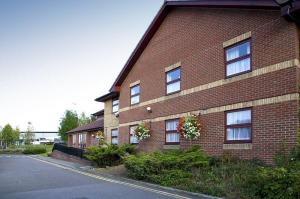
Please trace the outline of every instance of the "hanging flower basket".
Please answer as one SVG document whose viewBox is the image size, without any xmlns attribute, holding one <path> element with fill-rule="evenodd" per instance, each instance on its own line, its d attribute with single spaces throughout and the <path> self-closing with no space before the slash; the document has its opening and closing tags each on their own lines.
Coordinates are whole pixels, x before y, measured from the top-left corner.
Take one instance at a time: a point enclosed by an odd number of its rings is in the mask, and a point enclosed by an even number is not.
<svg viewBox="0 0 300 199">
<path fill-rule="evenodd" d="M 142 123 L 140 124 L 136 127 L 134 131 L 136 136 L 139 141 L 142 141 L 150 137 L 150 129 L 144 124 L 146 123 Z"/>
<path fill-rule="evenodd" d="M 182 137 L 186 139 L 192 141 L 190 140 L 195 140 L 199 138 L 200 137 L 201 127 L 200 123 L 199 122 L 199 117 L 195 115 L 191 115 L 180 119 L 179 123 L 177 127 L 177 130 L 181 133 Z"/>
</svg>

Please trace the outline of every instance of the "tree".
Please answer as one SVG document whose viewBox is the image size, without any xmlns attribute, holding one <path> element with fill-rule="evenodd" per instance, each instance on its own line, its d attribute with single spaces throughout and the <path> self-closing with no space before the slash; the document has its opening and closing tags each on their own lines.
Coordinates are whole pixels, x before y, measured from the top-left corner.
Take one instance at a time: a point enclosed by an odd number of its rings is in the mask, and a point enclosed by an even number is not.
<svg viewBox="0 0 300 199">
<path fill-rule="evenodd" d="M 63 141 L 67 141 L 67 132 L 77 127 L 78 127 L 79 123 L 79 119 L 77 113 L 75 111 L 67 110 L 66 110 L 64 115 L 61 119 L 60 121 L 59 134 L 61 138 Z"/>
<path fill-rule="evenodd" d="M 15 140 L 16 142 L 19 138 L 19 132 L 18 128 L 14 129 L 12 128 L 10 124 L 6 124 L 8 125 L 5 125 L 1 132 L 1 139 L 3 142 L 5 148 L 13 144 L 15 144 Z"/>
<path fill-rule="evenodd" d="M 26 131 L 23 135 L 22 137 L 24 141 L 25 145 L 30 145 L 33 140 L 34 140 L 35 136 L 34 132 L 33 134 L 34 128 L 31 122 L 28 122 L 28 126 Z"/>
<path fill-rule="evenodd" d="M 87 116 L 86 115 L 84 112 L 82 112 L 79 118 L 78 123 L 79 121 L 79 126 L 82 126 L 88 124 L 92 121 L 92 118 Z"/>
</svg>

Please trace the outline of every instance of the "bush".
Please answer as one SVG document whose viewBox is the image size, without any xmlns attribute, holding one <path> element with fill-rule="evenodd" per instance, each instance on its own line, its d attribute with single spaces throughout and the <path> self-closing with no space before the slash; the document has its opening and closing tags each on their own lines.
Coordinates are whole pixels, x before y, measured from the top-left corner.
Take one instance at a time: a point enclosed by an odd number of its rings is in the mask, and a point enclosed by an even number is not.
<svg viewBox="0 0 300 199">
<path fill-rule="evenodd" d="M 249 160 L 241 160 L 232 156 L 229 152 L 220 157 L 207 157 L 200 148 L 193 148 L 185 151 L 181 150 L 176 150 L 164 152 L 155 152 L 151 154 L 140 154 L 136 156 L 130 156 L 126 158 L 125 163 L 129 176 L 135 179 L 156 183 L 165 186 L 169 186 L 189 191 L 202 193 L 227 198 L 253 199 L 257 198 L 285 198 L 290 199 L 295 198 L 300 198 L 300 170 L 299 151 L 295 151 L 291 153 L 291 157 L 289 162 L 285 164 L 287 159 L 284 157 L 282 163 L 284 166 L 271 167 L 266 165 L 261 161 L 257 159 Z"/>
<path fill-rule="evenodd" d="M 295 162 L 286 167 L 270 168 L 272 167 L 262 167 L 258 169 L 256 175 L 250 176 L 246 183 L 251 192 L 256 196 L 260 198 L 270 198 L 274 199 L 285 198 L 285 199 L 300 198 L 300 162 Z"/>
<path fill-rule="evenodd" d="M 46 147 L 41 145 L 28 145 L 30 146 L 26 146 L 23 152 L 25 154 L 39 154 L 46 153 Z"/>
<path fill-rule="evenodd" d="M 111 166 L 115 166 L 121 164 L 123 161 L 124 157 L 130 154 L 134 154 L 135 152 L 135 146 L 127 144 L 121 146 L 115 145 L 108 145 L 96 146 L 88 147 L 86 150 L 84 157 L 93 162 L 97 164 L 96 165 L 100 167 Z"/>
<path fill-rule="evenodd" d="M 174 150 L 163 152 L 155 152 L 151 154 L 141 154 L 137 156 L 131 156 L 125 159 L 125 167 L 127 168 L 129 176 L 136 179 L 152 181 L 154 175 L 160 175 L 163 171 L 171 170 L 175 170 L 190 171 L 193 169 L 208 166 L 208 158 L 200 148 L 196 147 L 186 151 L 182 150 Z"/>
<path fill-rule="evenodd" d="M 19 148 L 8 148 L 6 149 L 0 149 L 0 154 L 21 154 L 23 151 L 23 149 Z"/>
</svg>

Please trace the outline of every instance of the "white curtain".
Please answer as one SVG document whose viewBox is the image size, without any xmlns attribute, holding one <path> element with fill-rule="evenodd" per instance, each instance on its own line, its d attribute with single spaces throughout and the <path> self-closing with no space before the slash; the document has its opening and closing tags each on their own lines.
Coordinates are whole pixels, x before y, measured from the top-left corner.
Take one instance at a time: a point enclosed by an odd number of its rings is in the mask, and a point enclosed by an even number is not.
<svg viewBox="0 0 300 199">
<path fill-rule="evenodd" d="M 246 43 L 239 45 L 235 47 L 231 48 L 227 50 L 226 51 L 226 60 L 229 61 L 245 55 L 250 54 L 250 42 L 246 42 Z"/>
<path fill-rule="evenodd" d="M 111 132 L 111 136 L 118 136 L 118 130 L 112 130 Z"/>
<path fill-rule="evenodd" d="M 180 139 L 179 134 L 180 133 L 167 133 L 166 136 L 166 142 L 179 142 Z"/>
<path fill-rule="evenodd" d="M 112 144 L 118 144 L 118 139 L 119 138 L 116 137 L 112 138 Z"/>
<path fill-rule="evenodd" d="M 227 74 L 225 75 L 229 76 L 234 74 L 241 73 L 241 72 L 250 70 L 250 58 L 246 58 L 246 59 L 235 62 L 227 65 Z"/>
<path fill-rule="evenodd" d="M 251 123 L 251 110 L 243 110 L 245 111 L 241 111 L 231 112 L 227 113 L 227 125 L 241 124 L 250 123 Z"/>
<path fill-rule="evenodd" d="M 135 132 L 134 131 L 137 126 L 134 126 L 130 127 L 130 143 L 138 143 L 138 140 L 136 136 L 135 137 Z"/>
<path fill-rule="evenodd" d="M 250 138 L 251 133 L 251 129 L 249 128 L 228 128 L 227 131 L 227 140 L 249 140 Z"/>
<path fill-rule="evenodd" d="M 175 82 L 171 84 L 167 85 L 167 93 L 170 93 L 175 92 L 180 90 L 180 81 L 176 81 L 178 82 Z"/>
<path fill-rule="evenodd" d="M 172 131 L 177 130 L 177 126 L 179 121 L 177 120 L 172 120 L 170 121 L 166 121 L 166 131 Z"/>
<path fill-rule="evenodd" d="M 76 144 L 76 134 L 73 134 L 72 136 L 72 140 L 73 144 Z"/>
<path fill-rule="evenodd" d="M 131 97 L 131 104 L 134 104 L 139 103 L 140 99 L 140 97 L 138 94 L 137 96 Z"/>
</svg>

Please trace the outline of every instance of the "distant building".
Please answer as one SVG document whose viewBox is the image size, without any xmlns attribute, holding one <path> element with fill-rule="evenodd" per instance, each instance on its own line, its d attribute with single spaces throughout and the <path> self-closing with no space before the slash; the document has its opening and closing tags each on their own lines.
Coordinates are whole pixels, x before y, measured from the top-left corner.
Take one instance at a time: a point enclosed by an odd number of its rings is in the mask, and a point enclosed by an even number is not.
<svg viewBox="0 0 300 199">
<path fill-rule="evenodd" d="M 103 130 L 104 121 L 103 117 L 104 113 L 104 110 L 102 110 L 92 114 L 96 119 L 96 120 L 86 125 L 80 126 L 67 132 L 68 134 L 68 146 L 72 147 L 81 148 L 85 148 L 89 146 L 96 145 L 97 145 L 100 139 L 104 139 Z"/>
<path fill-rule="evenodd" d="M 54 132 L 42 131 L 35 131 L 37 132 L 32 132 L 34 135 L 34 140 L 32 141 L 37 140 L 41 138 L 44 138 L 48 140 L 53 142 L 59 140 L 60 140 L 60 136 L 59 136 L 58 132 Z M 23 144 L 24 140 L 23 141 L 23 137 L 26 132 L 20 132 L 20 138 L 19 143 L 22 144 Z"/>
</svg>

